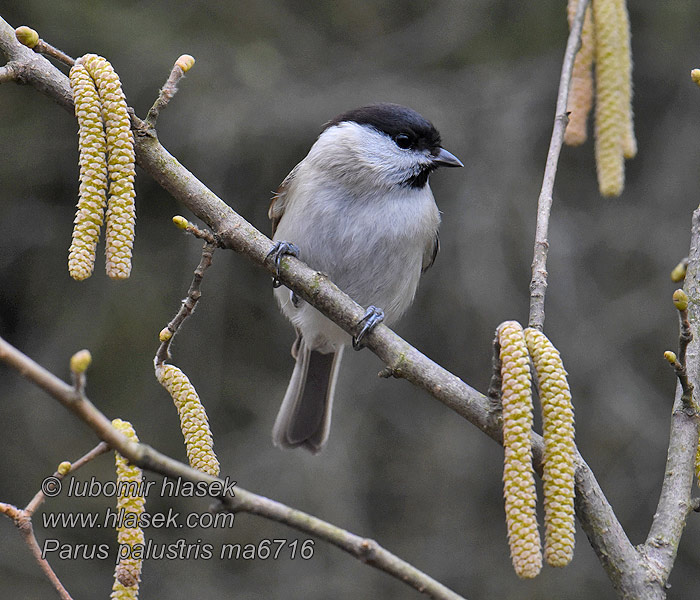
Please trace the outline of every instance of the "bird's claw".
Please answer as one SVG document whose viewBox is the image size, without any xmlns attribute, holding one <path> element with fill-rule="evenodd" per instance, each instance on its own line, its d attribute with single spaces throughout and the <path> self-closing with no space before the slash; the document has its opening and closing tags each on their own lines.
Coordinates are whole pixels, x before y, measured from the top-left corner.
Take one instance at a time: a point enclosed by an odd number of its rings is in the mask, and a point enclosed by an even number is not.
<svg viewBox="0 0 700 600">
<path fill-rule="evenodd" d="M 287 255 L 297 257 L 299 256 L 299 249 L 295 244 L 284 241 L 276 241 L 273 247 L 267 255 L 266 258 L 273 256 L 276 269 L 275 274 L 273 277 L 273 288 L 281 287 L 282 284 L 280 278 L 281 260 L 283 256 Z"/>
<path fill-rule="evenodd" d="M 361 320 L 357 323 L 363 327 L 357 335 L 352 337 L 352 345 L 354 350 L 359 350 L 363 347 L 361 343 L 362 339 L 376 327 L 380 323 L 384 320 L 384 314 L 383 310 L 374 306 L 369 306 Z"/>
</svg>

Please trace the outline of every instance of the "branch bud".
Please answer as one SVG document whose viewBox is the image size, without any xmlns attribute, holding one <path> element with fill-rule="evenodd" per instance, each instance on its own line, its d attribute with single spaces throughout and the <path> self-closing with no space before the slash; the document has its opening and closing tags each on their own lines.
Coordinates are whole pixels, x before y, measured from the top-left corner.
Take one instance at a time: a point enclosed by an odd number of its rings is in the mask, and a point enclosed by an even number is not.
<svg viewBox="0 0 700 600">
<path fill-rule="evenodd" d="M 189 221 L 185 218 L 183 216 L 177 215 L 172 218 L 173 224 L 177 227 L 184 230 L 188 228 L 189 224 Z"/>
<path fill-rule="evenodd" d="M 58 465 L 57 470 L 58 473 L 63 476 L 69 473 L 72 467 L 72 466 L 71 462 L 65 461 L 63 461 Z"/>
<path fill-rule="evenodd" d="M 684 280 L 686 275 L 688 263 L 688 259 L 686 258 L 679 262 L 674 268 L 671 273 L 671 280 L 674 282 L 680 282 Z M 697 71 L 700 73 L 700 70 Z"/>
<path fill-rule="evenodd" d="M 692 70 L 691 71 L 691 78 L 693 82 L 700 86 L 700 69 L 696 68 Z"/>
<path fill-rule="evenodd" d="M 677 360 L 677 356 L 674 352 L 670 351 L 665 351 L 664 353 L 664 357 L 672 366 L 675 365 L 675 364 Z"/>
<path fill-rule="evenodd" d="M 179 57 L 175 63 L 175 65 L 179 67 L 184 74 L 188 71 L 194 66 L 195 62 L 195 58 L 188 54 L 184 54 Z"/>
<path fill-rule="evenodd" d="M 677 289 L 673 294 L 673 299 L 674 305 L 678 311 L 685 311 L 688 307 L 689 299 L 686 293 L 681 289 Z"/>
<path fill-rule="evenodd" d="M 71 357 L 70 362 L 70 368 L 73 373 L 77 374 L 81 374 L 85 372 L 89 367 L 91 363 L 92 359 L 91 354 L 88 349 L 84 349 L 77 352 Z"/>
<path fill-rule="evenodd" d="M 37 32 L 33 29 L 26 26 L 20 26 L 15 30 L 15 34 L 18 41 L 29 48 L 34 48 L 38 44 L 39 40 L 39 36 Z"/>
</svg>

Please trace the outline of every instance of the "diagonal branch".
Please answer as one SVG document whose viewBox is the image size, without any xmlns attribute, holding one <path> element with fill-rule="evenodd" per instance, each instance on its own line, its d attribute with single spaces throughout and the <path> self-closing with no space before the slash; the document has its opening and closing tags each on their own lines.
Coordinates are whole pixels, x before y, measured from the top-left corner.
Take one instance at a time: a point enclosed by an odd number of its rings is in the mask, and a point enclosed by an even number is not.
<svg viewBox="0 0 700 600">
<path fill-rule="evenodd" d="M 464 600 L 464 598 L 382 547 L 376 541 L 358 536 L 311 515 L 235 486 L 235 496 L 212 496 L 223 503 L 225 510 L 255 514 L 286 525 L 324 540 L 349 553 L 366 563 L 386 572 L 432 598 L 443 600 Z M 131 441 L 111 425 L 110 420 L 91 403 L 85 396 L 0 338 L 0 359 L 37 385 L 88 424 L 101 439 L 138 466 L 174 479 L 181 478 L 188 481 L 208 483 L 221 482 L 217 489 L 226 489 L 227 483 L 172 459 L 144 444 Z"/>
<path fill-rule="evenodd" d="M 689 407 L 684 400 L 683 387 L 678 383 L 671 421 L 670 439 L 665 472 L 659 501 L 646 542 L 643 549 L 655 578 L 663 584 L 667 581 L 675 561 L 679 543 L 689 513 L 693 508 L 691 495 L 695 466 L 695 458 L 700 425 L 697 400 L 691 397 Z M 688 377 L 696 390 L 700 379 L 700 342 L 698 331 L 700 320 L 700 308 L 695 300 L 700 297 L 700 207 L 693 214 L 691 228 L 691 241 L 688 267 L 685 279 L 685 292 L 691 300 L 688 304 L 689 321 L 695 334 L 685 349 L 685 365 Z"/>
<path fill-rule="evenodd" d="M 564 135 L 569 119 L 567 111 L 568 96 L 575 57 L 580 45 L 584 16 L 589 0 L 580 0 L 571 25 L 563 62 L 557 99 L 554 124 L 546 162 L 542 186 L 538 201 L 537 219 L 532 268 L 532 277 L 530 285 L 530 302 L 529 325 L 542 331 L 545 317 L 544 305 L 547 286 L 547 277 L 546 264 L 549 245 L 548 238 L 549 221 L 553 199 L 553 191 L 559 158 L 564 139 Z"/>
</svg>

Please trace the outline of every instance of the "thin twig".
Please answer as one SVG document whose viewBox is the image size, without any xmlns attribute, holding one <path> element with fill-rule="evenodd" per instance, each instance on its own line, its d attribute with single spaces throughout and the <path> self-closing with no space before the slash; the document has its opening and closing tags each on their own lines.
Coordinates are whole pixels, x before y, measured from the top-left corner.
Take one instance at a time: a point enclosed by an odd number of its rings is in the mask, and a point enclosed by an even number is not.
<svg viewBox="0 0 700 600">
<path fill-rule="evenodd" d="M 679 361 L 685 368 L 686 364 L 687 350 L 688 346 L 693 339 L 693 335 L 690 324 L 688 311 L 687 308 L 679 311 L 680 328 L 679 343 Z"/>
<path fill-rule="evenodd" d="M 0 502 L 0 512 L 12 519 L 33 555 L 37 563 L 63 600 L 72 600 L 70 595 L 60 581 L 48 562 L 42 555 L 42 551 L 35 537 L 32 521 L 32 516 L 46 498 L 44 491 L 40 490 L 27 505 L 24 509 L 20 509 L 10 504 Z M 73 472 L 108 450 L 108 445 L 101 441 L 96 447 L 79 459 L 71 464 L 71 469 L 64 474 L 58 471 L 54 472 L 53 477 L 60 480 L 69 472 Z"/>
<path fill-rule="evenodd" d="M 692 411 L 694 410 L 693 401 L 693 395 L 694 385 L 689 381 L 686 365 L 671 353 L 671 356 L 667 359 L 674 370 L 682 390 L 681 398 L 683 405 L 687 410 Z"/>
<path fill-rule="evenodd" d="M 677 355 L 669 351 L 664 354 L 665 357 L 674 369 L 682 389 L 681 399 L 686 410 L 692 413 L 697 409 L 693 401 L 693 395 L 694 385 L 689 379 L 687 369 L 687 353 L 688 347 L 693 339 L 693 334 L 690 326 L 688 308 L 690 305 L 689 297 L 683 290 L 679 289 L 673 293 L 673 299 L 674 305 L 678 311 L 680 324 L 679 343 L 679 351 Z"/>
<path fill-rule="evenodd" d="M 58 593 L 62 600 L 72 600 L 72 598 L 59 579 L 46 559 L 42 555 L 42 551 L 35 537 L 31 519 L 28 517 L 20 520 L 17 524 L 20 533 L 24 539 L 39 566 L 54 587 Z"/>
<path fill-rule="evenodd" d="M 156 353 L 154 360 L 155 367 L 160 365 L 170 358 L 169 348 L 173 338 L 186 318 L 192 314 L 201 296 L 201 285 L 205 271 L 211 266 L 214 252 L 215 246 L 208 242 L 204 244 L 200 261 L 194 272 L 194 275 L 188 291 L 187 296 L 182 302 L 179 310 L 175 316 L 161 332 L 161 343 Z"/>
<path fill-rule="evenodd" d="M 42 552 L 35 537 L 31 520 L 31 516 L 27 513 L 26 509 L 21 509 L 8 503 L 0 502 L 0 513 L 12 519 L 20 534 L 30 550 L 40 568 L 58 593 L 62 600 L 72 600 L 71 596 L 62 584 L 46 559 L 42 557 Z"/>
<path fill-rule="evenodd" d="M 542 330 L 544 325 L 545 315 L 544 307 L 547 284 L 546 264 L 549 245 L 548 238 L 549 221 L 553 199 L 553 191 L 559 157 L 568 120 L 567 105 L 572 73 L 576 54 L 579 48 L 585 12 L 589 0 L 580 0 L 571 25 L 562 67 L 553 129 L 546 163 L 542 186 L 538 201 L 537 219 L 532 268 L 532 277 L 530 285 L 530 301 L 529 326 Z"/>
<path fill-rule="evenodd" d="M 62 480 L 68 474 L 74 472 L 92 460 L 109 450 L 109 446 L 104 442 L 100 442 L 97 446 L 76 461 L 71 463 L 71 467 L 65 474 L 58 471 L 53 473 L 53 477 Z M 31 501 L 27 505 L 24 510 L 31 516 L 39 507 L 45 501 L 46 497 L 45 493 L 40 489 Z"/>
<path fill-rule="evenodd" d="M 178 91 L 177 83 L 183 78 L 185 71 L 182 67 L 181 61 L 183 57 L 180 57 L 175 63 L 167 80 L 161 89 L 158 97 L 148 112 L 145 122 L 148 127 L 155 128 L 157 120 L 161 110 L 164 109 Z"/>
<path fill-rule="evenodd" d="M 361 560 L 397 578 L 432 598 L 443 600 L 464 600 L 461 596 L 380 546 L 374 541 L 356 535 L 306 513 L 235 486 L 235 496 L 213 496 L 224 504 L 226 509 L 235 512 L 249 512 L 289 526 L 324 540 L 351 554 Z M 145 444 L 133 442 L 112 426 L 110 420 L 94 406 L 87 397 L 78 395 L 75 389 L 45 369 L 0 337 L 0 359 L 44 390 L 88 424 L 98 436 L 134 464 L 170 478 L 210 484 L 218 481 L 224 487 L 226 482 L 167 457 Z"/>
<path fill-rule="evenodd" d="M 172 218 L 175 225 L 194 236 L 207 242 L 211 245 L 222 249 L 224 246 L 217 235 L 206 229 L 202 229 L 193 223 L 179 215 Z"/>
<path fill-rule="evenodd" d="M 70 67 L 72 67 L 75 63 L 75 59 L 74 59 L 60 50 L 49 44 L 42 39 L 39 39 L 38 43 L 34 46 L 33 50 L 38 53 L 49 56 Z"/>
</svg>

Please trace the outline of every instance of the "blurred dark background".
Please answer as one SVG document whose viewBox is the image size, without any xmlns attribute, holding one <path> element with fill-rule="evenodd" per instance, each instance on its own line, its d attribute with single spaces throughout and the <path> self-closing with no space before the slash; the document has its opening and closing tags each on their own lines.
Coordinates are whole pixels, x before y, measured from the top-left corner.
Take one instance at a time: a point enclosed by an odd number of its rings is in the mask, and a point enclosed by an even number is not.
<svg viewBox="0 0 700 600">
<path fill-rule="evenodd" d="M 503 319 L 526 320 L 537 199 L 552 125 L 556 91 L 567 32 L 564 0 L 531 3 L 451 0 L 392 2 L 386 0 L 185 2 L 9 0 L 0 13 L 13 27 L 26 24 L 73 57 L 92 51 L 106 56 L 119 72 L 130 105 L 144 117 L 176 58 L 186 51 L 198 60 L 159 121 L 159 137 L 168 150 L 245 218 L 267 234 L 267 201 L 285 175 L 305 154 L 325 121 L 348 109 L 375 101 L 393 101 L 414 107 L 435 123 L 447 148 L 465 162 L 465 170 L 436 173 L 431 183 L 443 215 L 441 255 L 422 283 L 415 303 L 396 331 L 481 392 L 488 386 L 492 332 Z M 174 343 L 174 361 L 194 382 L 208 410 L 223 471 L 245 487 L 372 538 L 468 598 L 614 598 L 613 591 L 585 537 L 579 530 L 574 562 L 563 571 L 546 567 L 535 581 L 519 581 L 510 566 L 503 514 L 500 447 L 426 394 L 403 381 L 378 379 L 381 364 L 371 352 L 348 353 L 340 379 L 330 444 L 320 456 L 273 449 L 269 434 L 293 365 L 288 351 L 294 335 L 273 301 L 270 278 L 244 258 L 222 250 L 205 278 L 202 302 Z M 597 192 L 592 145 L 563 149 L 551 222 L 546 332 L 566 359 L 576 408 L 578 443 L 634 544 L 644 542 L 657 501 L 664 465 L 675 380 L 662 352 L 677 347 L 677 318 L 671 300 L 670 270 L 687 253 L 691 212 L 698 202 L 700 93 L 688 74 L 698 64 L 697 39 L 700 5 L 686 0 L 672 5 L 644 0 L 631 3 L 638 158 L 628 163 L 627 186 L 621 199 L 602 199 Z M 131 420 L 142 440 L 179 459 L 185 457 L 175 409 L 152 373 L 158 333 L 176 311 L 198 261 L 201 244 L 172 227 L 171 216 L 186 212 L 143 172 L 137 178 L 137 230 L 133 276 L 120 284 L 107 280 L 100 246 L 95 276 L 80 284 L 68 278 L 66 262 L 77 192 L 77 140 L 75 118 L 32 89 L 6 83 L 0 87 L 0 334 L 57 375 L 68 379 L 68 357 L 82 347 L 93 352 L 87 394 L 109 416 Z M 319 541 L 312 559 L 149 561 L 144 566 L 141 598 L 419 598 L 417 591 Z M 4 459 L 0 474 L 0 500 L 24 506 L 60 461 L 77 459 L 97 442 L 90 430 L 34 386 L 0 364 L 0 429 Z M 55 595 L 8 520 L 0 518 L 0 598 L 35 598 Z M 302 533 L 256 517 L 239 515 L 232 530 L 159 530 L 146 533 L 158 542 L 255 543 L 267 538 L 307 539 Z M 52 565 L 75 598 L 107 597 L 112 583 L 113 560 L 54 560 Z M 700 583 L 700 523 L 691 515 L 671 578 L 670 598 L 691 598 Z M 38 539 L 55 538 L 67 544 L 116 543 L 111 530 L 45 530 L 37 523 Z M 71 500 L 62 496 L 44 504 L 43 511 L 107 510 L 113 499 Z M 150 497 L 148 510 L 206 511 L 207 501 Z M 112 478 L 112 458 L 106 455 L 78 473 L 79 480 Z"/>
</svg>

